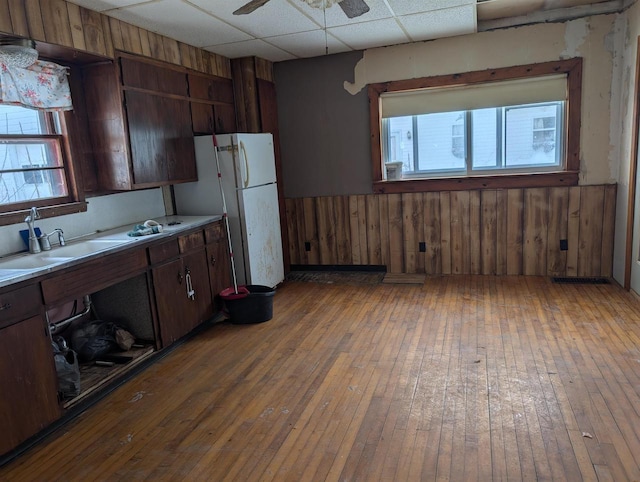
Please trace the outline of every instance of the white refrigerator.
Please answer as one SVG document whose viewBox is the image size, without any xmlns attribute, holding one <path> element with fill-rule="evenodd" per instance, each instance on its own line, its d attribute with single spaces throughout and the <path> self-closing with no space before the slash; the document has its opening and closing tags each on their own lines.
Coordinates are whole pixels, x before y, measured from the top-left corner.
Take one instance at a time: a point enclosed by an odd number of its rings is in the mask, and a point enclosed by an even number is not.
<svg viewBox="0 0 640 482">
<path fill-rule="evenodd" d="M 284 270 L 273 139 L 270 133 L 251 134 L 246 133 L 216 135 L 221 176 L 228 216 L 238 284 L 259 285 L 274 287 L 284 280 Z M 177 214 L 188 215 L 223 214 L 223 206 L 218 181 L 213 136 L 195 136 L 195 147 L 198 176 L 198 182 L 174 185 L 174 191 Z"/>
</svg>

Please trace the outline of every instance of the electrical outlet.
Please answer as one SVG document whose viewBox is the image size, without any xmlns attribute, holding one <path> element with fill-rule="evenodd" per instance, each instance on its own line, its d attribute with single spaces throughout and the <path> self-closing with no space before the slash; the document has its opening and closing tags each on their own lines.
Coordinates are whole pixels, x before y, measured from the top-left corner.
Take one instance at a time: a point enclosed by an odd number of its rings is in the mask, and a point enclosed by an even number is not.
<svg viewBox="0 0 640 482">
<path fill-rule="evenodd" d="M 424 242 L 419 242 L 419 252 L 426 252 L 426 243 Z"/>
<path fill-rule="evenodd" d="M 305 242 L 304 245 L 305 251 L 308 252 L 311 250 L 311 246 L 310 242 Z"/>
<path fill-rule="evenodd" d="M 568 240 L 565 239 L 561 239 L 560 242 L 560 250 L 563 251 L 567 251 L 568 249 Z"/>
</svg>

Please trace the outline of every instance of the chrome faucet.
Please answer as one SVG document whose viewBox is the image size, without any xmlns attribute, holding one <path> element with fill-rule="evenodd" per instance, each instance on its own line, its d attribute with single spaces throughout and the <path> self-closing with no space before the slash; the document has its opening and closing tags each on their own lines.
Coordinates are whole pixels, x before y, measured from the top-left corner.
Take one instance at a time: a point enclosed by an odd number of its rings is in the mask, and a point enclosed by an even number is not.
<svg viewBox="0 0 640 482">
<path fill-rule="evenodd" d="M 29 253 L 37 253 L 41 252 L 41 250 L 38 238 L 35 233 L 34 226 L 35 220 L 40 218 L 40 215 L 36 207 L 31 207 L 29 215 L 25 218 L 25 222 L 28 226 Z"/>
<path fill-rule="evenodd" d="M 38 238 L 40 243 L 41 249 L 45 251 L 51 250 L 51 245 L 49 239 L 50 236 L 56 233 L 58 234 L 59 245 L 64 247 L 66 243 L 63 234 L 63 230 L 60 228 L 55 228 L 51 233 L 47 234 L 43 234 Z"/>
</svg>

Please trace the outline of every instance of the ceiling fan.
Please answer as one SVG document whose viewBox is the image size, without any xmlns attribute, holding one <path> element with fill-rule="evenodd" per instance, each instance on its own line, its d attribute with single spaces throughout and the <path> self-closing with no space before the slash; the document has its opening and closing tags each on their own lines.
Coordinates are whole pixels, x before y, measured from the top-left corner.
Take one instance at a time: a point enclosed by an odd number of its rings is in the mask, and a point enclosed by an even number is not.
<svg viewBox="0 0 640 482">
<path fill-rule="evenodd" d="M 364 0 L 339 0 L 337 2 L 348 18 L 354 18 L 366 13 L 370 10 L 369 7 Z M 260 7 L 266 4 L 269 0 L 252 0 L 232 13 L 235 15 L 243 15 L 251 13 Z M 330 6 L 337 1 L 334 0 L 302 0 L 312 6 L 321 8 L 325 5 Z"/>
</svg>

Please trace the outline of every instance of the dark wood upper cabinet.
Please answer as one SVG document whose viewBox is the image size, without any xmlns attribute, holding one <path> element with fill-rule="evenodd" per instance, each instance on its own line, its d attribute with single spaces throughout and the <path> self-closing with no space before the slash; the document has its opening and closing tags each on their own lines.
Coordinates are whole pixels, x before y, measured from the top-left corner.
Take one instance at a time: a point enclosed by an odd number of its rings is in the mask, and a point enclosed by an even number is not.
<svg viewBox="0 0 640 482">
<path fill-rule="evenodd" d="M 84 66 L 86 104 L 91 115 L 88 123 L 92 144 L 99 191 L 133 190 L 197 180 L 192 121 L 187 74 L 185 70 L 151 60 L 134 59 L 127 55 L 118 56 L 115 63 L 104 63 Z"/>
<path fill-rule="evenodd" d="M 122 81 L 123 86 L 149 90 L 160 93 L 177 95 L 185 97 L 188 95 L 187 79 L 183 72 L 172 70 L 171 68 L 159 66 L 151 63 L 132 59 L 128 57 L 120 57 Z"/>
<path fill-rule="evenodd" d="M 191 100 L 191 113 L 194 134 L 216 134 L 236 132 L 236 117 L 235 113 L 233 84 L 233 80 L 214 76 L 207 76 L 195 74 L 188 74 L 189 95 Z"/>
<path fill-rule="evenodd" d="M 197 180 L 193 136 L 198 134 L 229 133 L 237 131 L 233 80 L 226 78 L 204 74 L 154 60 L 121 53 L 116 58 L 115 63 L 107 62 L 83 66 L 83 74 L 87 111 L 91 113 L 87 121 L 95 167 L 90 186 L 92 191 L 116 191 L 140 189 Z"/>
</svg>

